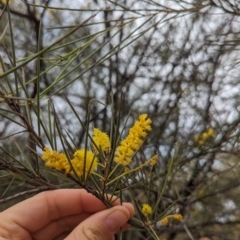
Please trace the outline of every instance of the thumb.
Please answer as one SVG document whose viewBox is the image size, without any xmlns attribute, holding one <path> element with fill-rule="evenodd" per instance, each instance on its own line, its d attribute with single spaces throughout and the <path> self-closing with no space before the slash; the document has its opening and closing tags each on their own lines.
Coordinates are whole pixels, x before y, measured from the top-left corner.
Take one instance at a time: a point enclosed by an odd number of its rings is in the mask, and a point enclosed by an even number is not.
<svg viewBox="0 0 240 240">
<path fill-rule="evenodd" d="M 113 207 L 94 214 L 89 217 L 78 225 L 68 236 L 65 240 L 113 240 L 116 233 L 123 227 L 123 230 L 126 230 L 128 226 L 127 221 L 132 217 L 134 210 L 132 204 L 125 204 L 121 206 L 115 206 Z"/>
</svg>

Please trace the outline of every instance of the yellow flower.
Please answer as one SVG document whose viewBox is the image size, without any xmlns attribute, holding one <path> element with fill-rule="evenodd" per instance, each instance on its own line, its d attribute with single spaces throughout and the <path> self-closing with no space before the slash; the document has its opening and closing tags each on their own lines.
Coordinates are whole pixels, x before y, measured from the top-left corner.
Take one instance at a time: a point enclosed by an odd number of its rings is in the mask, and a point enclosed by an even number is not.
<svg viewBox="0 0 240 240">
<path fill-rule="evenodd" d="M 42 157 L 42 160 L 46 161 L 45 165 L 49 167 L 54 168 L 57 170 L 66 170 L 66 167 L 67 169 L 69 164 L 66 155 L 64 153 L 60 153 L 55 150 L 51 150 L 47 147 L 45 147 L 41 159 Z"/>
<path fill-rule="evenodd" d="M 197 134 L 194 136 L 194 140 L 197 145 L 202 146 L 207 142 L 213 138 L 215 137 L 215 132 L 213 128 L 210 128 L 208 129 L 201 134 Z"/>
<path fill-rule="evenodd" d="M 6 5 L 7 1 L 8 0 L 1 0 L 0 2 L 5 5 Z M 8 3 L 10 5 L 11 5 L 13 1 L 10 0 Z"/>
<path fill-rule="evenodd" d="M 99 149 L 101 149 L 103 153 L 106 152 L 106 153 L 110 152 L 111 146 L 110 140 L 107 134 L 101 131 L 97 128 L 94 128 L 93 130 L 93 134 L 92 138 L 94 142 L 98 148 Z M 93 151 L 96 153 L 98 153 L 98 151 L 94 144 L 92 145 L 93 147 Z"/>
<path fill-rule="evenodd" d="M 213 128 L 209 128 L 207 131 L 209 137 L 215 137 L 215 130 Z"/>
<path fill-rule="evenodd" d="M 157 163 L 158 155 L 155 155 L 150 159 L 150 163 L 148 163 L 152 166 L 156 165 Z"/>
<path fill-rule="evenodd" d="M 141 210 L 144 216 L 147 217 L 152 214 L 152 209 L 150 205 L 148 204 L 143 204 L 142 206 L 142 210 Z"/>
<path fill-rule="evenodd" d="M 202 135 L 202 138 L 205 142 L 209 137 L 207 131 L 206 133 L 205 131 Z"/>
<path fill-rule="evenodd" d="M 74 154 L 74 158 L 71 161 L 72 165 L 78 176 L 83 176 L 85 171 L 85 177 L 86 177 L 96 169 L 98 162 L 98 160 L 92 151 L 86 151 L 85 153 L 85 149 L 79 149 L 81 150 L 77 150 Z M 71 170 L 69 167 L 68 172 Z M 84 161 L 85 163 L 85 169 L 84 166 Z M 85 155 L 86 153 L 86 157 Z"/>
<path fill-rule="evenodd" d="M 205 144 L 205 140 L 199 140 L 198 145 L 201 146 Z"/>
<path fill-rule="evenodd" d="M 181 214 L 175 214 L 174 213 L 173 218 L 179 221 L 182 221 L 183 218 Z"/>
<path fill-rule="evenodd" d="M 117 148 L 115 154 L 114 162 L 115 160 L 115 162 L 124 166 L 128 165 L 132 162 L 132 158 L 134 154 L 140 147 L 143 143 L 144 139 L 147 135 L 148 132 L 151 131 L 151 124 L 152 122 L 150 118 L 148 118 L 147 114 L 143 114 L 141 115 L 140 115 L 138 120 L 136 120 L 132 128 L 130 128 L 129 133 L 125 139 L 121 141 L 121 142 Z"/>
<path fill-rule="evenodd" d="M 160 224 L 163 226 L 167 225 L 169 222 L 169 221 L 173 223 L 175 223 L 171 221 L 174 219 L 181 222 L 183 218 L 181 214 L 172 214 L 174 215 L 169 215 L 165 217 L 161 220 L 160 219 Z"/>
<path fill-rule="evenodd" d="M 167 225 L 168 223 L 168 217 L 164 217 L 164 218 L 160 220 L 160 224 L 163 226 Z"/>
</svg>

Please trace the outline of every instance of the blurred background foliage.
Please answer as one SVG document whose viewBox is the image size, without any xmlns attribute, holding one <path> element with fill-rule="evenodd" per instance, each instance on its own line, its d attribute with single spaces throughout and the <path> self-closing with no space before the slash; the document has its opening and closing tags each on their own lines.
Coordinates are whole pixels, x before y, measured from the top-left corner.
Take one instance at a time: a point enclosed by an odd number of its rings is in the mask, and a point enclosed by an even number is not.
<svg viewBox="0 0 240 240">
<path fill-rule="evenodd" d="M 153 122 L 153 128 L 144 145 L 136 156 L 135 165 L 156 154 L 160 155 L 158 163 L 152 172 L 151 202 L 156 202 L 156 196 L 165 179 L 167 179 L 164 193 L 158 207 L 158 213 L 163 213 L 170 206 L 174 206 L 174 211 L 183 215 L 183 223 L 176 226 L 156 226 L 158 238 L 171 240 L 182 239 L 201 240 L 240 239 L 240 196 L 239 163 L 240 83 L 239 79 L 240 1 L 228 0 L 181 1 L 147 0 L 96 0 L 92 1 L 48 0 L 0 0 L 0 6 L 0 175 L 0 210 L 4 209 L 39 192 L 57 187 L 76 187 L 74 183 L 40 164 L 40 169 L 36 171 L 36 161 L 40 161 L 38 156 L 45 144 L 61 150 L 60 132 L 74 143 L 77 148 L 84 147 L 85 131 L 79 122 L 78 117 L 86 124 L 89 113 L 89 128 L 97 127 L 109 134 L 111 122 L 120 120 L 120 131 L 127 118 L 126 130 L 131 126 L 140 113 L 147 113 Z M 146 197 L 147 171 L 145 177 L 133 176 L 132 192 L 135 196 L 135 200 L 143 203 Z M 145 230 L 135 232 L 134 228 L 123 235 L 123 239 L 152 239 Z M 169 160 L 173 158 L 173 168 L 168 176 Z M 50 132 L 54 139 L 48 139 L 46 132 Z M 70 107 L 67 98 L 76 112 Z"/>
</svg>

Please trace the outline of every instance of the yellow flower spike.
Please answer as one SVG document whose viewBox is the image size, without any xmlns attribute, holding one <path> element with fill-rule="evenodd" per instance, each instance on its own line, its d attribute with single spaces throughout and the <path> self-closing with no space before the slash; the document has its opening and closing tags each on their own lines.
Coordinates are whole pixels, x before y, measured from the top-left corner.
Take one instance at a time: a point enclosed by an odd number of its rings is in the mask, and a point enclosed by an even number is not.
<svg viewBox="0 0 240 240">
<path fill-rule="evenodd" d="M 147 217 L 152 214 L 152 209 L 150 205 L 148 204 L 144 204 L 143 203 L 142 208 L 141 210 L 144 216 Z"/>
<path fill-rule="evenodd" d="M 209 136 L 207 132 L 204 132 L 202 135 L 202 140 L 205 141 L 209 138 Z"/>
<path fill-rule="evenodd" d="M 42 160 L 46 161 L 45 164 L 45 165 L 49 167 L 54 168 L 57 170 L 65 170 L 67 169 L 69 164 L 66 155 L 64 153 L 60 153 L 55 150 L 51 150 L 47 147 L 45 147 L 41 159 L 42 157 Z"/>
<path fill-rule="evenodd" d="M 207 131 L 209 137 L 215 137 L 215 130 L 213 128 L 209 128 Z"/>
<path fill-rule="evenodd" d="M 215 130 L 212 128 L 210 128 L 208 129 L 201 134 L 197 134 L 194 136 L 194 140 L 195 142 L 198 146 L 202 146 L 210 140 L 215 137 Z"/>
<path fill-rule="evenodd" d="M 8 0 L 1 0 L 0 2 L 5 5 L 7 4 L 7 1 Z M 11 5 L 13 1 L 11 0 L 8 2 L 9 5 Z"/>
<path fill-rule="evenodd" d="M 71 161 L 72 165 L 78 176 L 80 176 L 80 177 L 84 175 L 84 170 L 85 172 L 85 177 L 87 177 L 87 175 L 95 171 L 96 168 L 98 164 L 98 160 L 94 153 L 90 151 L 86 151 L 86 153 L 85 152 L 85 149 L 79 149 L 81 150 L 76 150 L 75 154 L 74 152 L 74 157 Z M 85 170 L 84 167 L 84 160 L 85 162 Z M 86 160 L 85 158 L 85 154 L 86 154 Z"/>
<path fill-rule="evenodd" d="M 130 128 L 129 133 L 125 139 L 121 141 L 119 145 L 116 150 L 115 155 L 114 161 L 118 164 L 125 166 L 129 165 L 132 162 L 132 158 L 134 154 L 140 147 L 143 143 L 144 139 L 147 135 L 150 130 L 151 132 L 151 125 L 152 121 L 151 120 L 148 116 L 147 114 L 144 114 L 140 115 L 138 120 L 135 121 L 134 126 Z"/>
<path fill-rule="evenodd" d="M 199 146 L 203 146 L 205 143 L 205 141 L 203 140 L 199 140 L 198 144 Z"/>
<path fill-rule="evenodd" d="M 150 159 L 150 163 L 148 163 L 152 166 L 156 165 L 157 163 L 158 155 L 155 155 Z"/>
<path fill-rule="evenodd" d="M 160 224 L 163 226 L 166 226 L 168 223 L 168 217 L 164 217 L 164 218 L 160 220 Z"/>
<path fill-rule="evenodd" d="M 106 133 L 101 131 L 97 128 L 94 128 L 93 130 L 93 134 L 92 138 L 95 144 L 97 145 L 98 149 L 101 149 L 103 153 L 106 153 L 110 152 L 111 148 L 111 145 L 109 137 Z M 94 144 L 92 145 L 93 147 L 93 151 L 96 153 L 98 153 L 98 151 Z"/>
<path fill-rule="evenodd" d="M 160 220 L 160 224 L 163 226 L 165 226 L 169 224 L 169 221 L 173 223 L 171 220 L 175 219 L 176 220 L 180 222 L 181 222 L 183 218 L 181 214 L 172 214 L 174 215 L 169 215 Z"/>
<path fill-rule="evenodd" d="M 179 221 L 182 221 L 183 218 L 181 214 L 175 214 L 174 213 L 173 218 Z"/>
</svg>

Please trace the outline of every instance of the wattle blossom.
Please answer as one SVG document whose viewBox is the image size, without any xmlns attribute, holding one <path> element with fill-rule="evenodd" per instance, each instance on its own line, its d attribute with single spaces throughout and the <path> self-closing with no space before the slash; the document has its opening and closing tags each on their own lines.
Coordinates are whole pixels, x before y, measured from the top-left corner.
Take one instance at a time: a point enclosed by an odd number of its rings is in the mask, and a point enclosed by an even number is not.
<svg viewBox="0 0 240 240">
<path fill-rule="evenodd" d="M 92 144 L 93 150 L 96 153 L 98 153 L 98 150 L 100 148 L 103 153 L 107 153 L 110 152 L 111 148 L 111 145 L 109 137 L 106 133 L 101 131 L 97 128 L 94 128 L 93 130 L 93 134 L 92 138 L 94 143 L 95 143 L 98 148 L 98 149 L 97 149 L 94 144 Z"/>
<path fill-rule="evenodd" d="M 160 220 L 160 224 L 163 226 L 168 225 L 169 221 L 171 221 L 171 219 L 174 219 L 180 222 L 181 222 L 183 218 L 181 214 L 172 214 L 174 215 L 169 215 Z"/>
<path fill-rule="evenodd" d="M 45 165 L 49 167 L 54 168 L 57 170 L 66 170 L 66 167 L 67 169 L 69 164 L 66 155 L 64 153 L 60 153 L 55 150 L 51 150 L 47 147 L 45 147 L 42 156 L 42 160 L 46 161 L 45 162 Z"/>
<path fill-rule="evenodd" d="M 94 153 L 90 151 L 85 151 L 85 149 L 79 149 L 81 150 L 77 150 L 74 154 L 74 158 L 71 161 L 73 167 L 78 176 L 82 177 L 85 173 L 85 177 L 87 177 L 90 173 L 94 172 L 97 166 L 98 162 L 98 160 Z M 66 171 L 72 173 L 71 169 L 70 168 Z M 85 166 L 84 164 L 85 161 Z"/>
<path fill-rule="evenodd" d="M 142 208 L 141 210 L 144 216 L 147 217 L 152 214 L 152 209 L 150 205 L 148 204 L 144 204 L 143 203 Z"/>
<path fill-rule="evenodd" d="M 77 174 L 79 176 L 83 176 L 85 173 L 85 177 L 87 177 L 90 173 L 94 172 L 97 166 L 98 162 L 98 160 L 93 152 L 89 151 L 86 151 L 86 156 L 85 153 L 85 149 L 77 150 L 76 150 L 74 154 L 74 158 L 71 160 L 71 166 L 68 161 L 68 160 L 65 154 L 57 152 L 56 150 L 51 150 L 47 147 L 45 147 L 44 150 L 42 157 L 42 160 L 44 160 L 46 166 L 53 168 L 60 171 L 64 171 L 67 175 L 69 173 L 73 174 L 74 173 L 71 167 L 72 164 L 72 166 Z"/>
<path fill-rule="evenodd" d="M 163 226 L 167 225 L 168 223 L 168 217 L 164 217 L 164 218 L 160 220 L 160 224 Z"/>
<path fill-rule="evenodd" d="M 181 214 L 175 214 L 174 213 L 173 218 L 179 221 L 182 221 L 183 218 Z"/>
<path fill-rule="evenodd" d="M 202 133 L 201 134 L 197 134 L 194 136 L 194 140 L 195 142 L 198 146 L 202 146 L 206 143 L 214 138 L 216 134 L 214 129 L 212 128 L 210 128 L 208 129 Z"/>
<path fill-rule="evenodd" d="M 119 164 L 125 166 L 129 165 L 132 161 L 132 158 L 135 153 L 140 147 L 141 146 L 149 131 L 151 131 L 151 124 L 152 122 L 150 118 L 148 118 L 147 114 L 144 114 L 140 115 L 138 120 L 136 120 L 132 128 L 130 128 L 129 133 L 125 139 L 121 141 L 119 145 L 116 150 L 115 155 L 114 161 Z"/>
<path fill-rule="evenodd" d="M 150 160 L 149 163 L 152 167 L 153 166 L 157 164 L 158 155 L 154 155 Z"/>
</svg>

